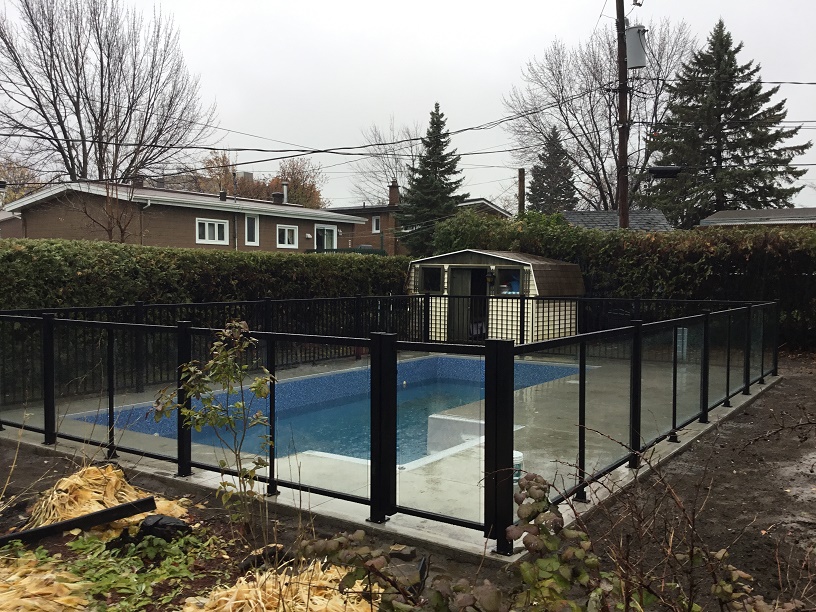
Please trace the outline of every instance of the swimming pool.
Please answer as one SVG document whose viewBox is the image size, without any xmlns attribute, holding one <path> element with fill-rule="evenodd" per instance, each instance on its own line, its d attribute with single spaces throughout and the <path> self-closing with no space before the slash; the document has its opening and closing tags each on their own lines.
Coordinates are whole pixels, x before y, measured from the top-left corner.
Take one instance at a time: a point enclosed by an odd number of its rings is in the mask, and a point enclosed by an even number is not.
<svg viewBox="0 0 816 612">
<path fill-rule="evenodd" d="M 356 368 L 339 372 L 293 378 L 276 384 L 276 430 L 275 457 L 283 457 L 297 452 L 316 451 L 368 460 L 370 452 L 370 368 Z M 404 360 L 398 363 L 397 421 L 398 433 L 398 463 L 404 464 L 427 455 L 429 417 L 449 409 L 479 401 L 484 398 L 484 362 L 479 358 L 432 356 Z M 176 438 L 176 419 L 166 419 L 155 422 L 149 403 L 116 410 L 115 427 L 170 438 Z M 568 365 L 548 364 L 524 361 L 515 363 L 515 386 L 517 390 L 576 374 L 579 368 Z M 219 446 L 218 437 L 213 430 L 205 428 L 200 432 L 192 431 L 193 443 Z M 108 416 L 104 413 L 85 413 L 72 417 L 106 427 Z M 261 446 L 261 431 L 258 436 L 249 436 L 243 448 L 247 453 L 265 453 Z M 251 396 L 248 409 L 252 413 L 259 410 L 268 416 L 268 401 Z"/>
</svg>

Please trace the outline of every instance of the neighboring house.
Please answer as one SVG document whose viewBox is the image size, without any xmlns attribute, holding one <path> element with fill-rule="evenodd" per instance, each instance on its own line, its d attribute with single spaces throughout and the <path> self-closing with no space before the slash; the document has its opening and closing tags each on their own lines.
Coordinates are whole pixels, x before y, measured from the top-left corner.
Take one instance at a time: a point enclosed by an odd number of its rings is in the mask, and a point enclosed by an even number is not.
<svg viewBox="0 0 816 612">
<path fill-rule="evenodd" d="M 787 225 L 816 227 L 816 208 L 792 208 L 749 210 L 737 210 L 721 211 L 701 220 L 700 226 L 737 226 L 760 225 Z"/>
<path fill-rule="evenodd" d="M 108 240 L 153 246 L 202 248 L 223 250 L 301 252 L 309 250 L 329 250 L 342 247 L 344 237 L 353 235 L 355 227 L 366 222 L 363 218 L 321 209 L 313 209 L 286 203 L 284 194 L 277 194 L 273 201 L 226 197 L 225 191 L 218 194 L 197 193 L 132 185 L 91 182 L 72 182 L 48 186 L 7 205 L 0 219 L 0 237 L 6 237 Z"/>
<path fill-rule="evenodd" d="M 396 217 L 400 204 L 400 195 L 399 188 L 395 179 L 389 187 L 388 204 L 355 206 L 338 208 L 334 210 L 364 218 L 366 223 L 355 227 L 353 235 L 346 241 L 345 236 L 341 247 L 350 248 L 370 247 L 374 249 L 381 249 L 390 254 L 408 254 L 408 250 L 399 241 Z M 459 207 L 473 210 L 481 214 L 510 218 L 513 214 L 483 198 L 473 198 L 460 203 Z"/>
<path fill-rule="evenodd" d="M 22 221 L 18 215 L 8 212 L 4 210 L 0 210 L 0 239 L 5 238 L 22 238 Z"/>
<path fill-rule="evenodd" d="M 564 211 L 560 213 L 570 225 L 592 229 L 597 229 L 608 231 L 619 229 L 618 211 Z M 629 229 L 649 231 L 671 231 L 673 228 L 662 212 L 655 210 L 629 210 Z"/>
</svg>

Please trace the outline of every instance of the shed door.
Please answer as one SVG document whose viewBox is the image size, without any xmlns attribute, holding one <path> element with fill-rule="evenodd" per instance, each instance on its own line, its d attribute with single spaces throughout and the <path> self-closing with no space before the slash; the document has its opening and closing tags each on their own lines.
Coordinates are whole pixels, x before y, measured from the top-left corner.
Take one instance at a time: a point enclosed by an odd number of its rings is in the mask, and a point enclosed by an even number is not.
<svg viewBox="0 0 816 612">
<path fill-rule="evenodd" d="M 484 340 L 487 335 L 487 268 L 450 268 L 448 291 L 449 296 L 448 313 L 448 342 L 470 342 Z"/>
</svg>

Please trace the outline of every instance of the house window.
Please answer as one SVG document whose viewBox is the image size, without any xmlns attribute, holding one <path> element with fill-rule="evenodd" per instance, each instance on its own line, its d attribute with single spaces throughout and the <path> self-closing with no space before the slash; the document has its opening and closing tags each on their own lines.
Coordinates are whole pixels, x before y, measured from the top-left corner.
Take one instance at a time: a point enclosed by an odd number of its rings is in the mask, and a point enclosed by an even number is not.
<svg viewBox="0 0 816 612">
<path fill-rule="evenodd" d="M 245 220 L 246 220 L 245 231 L 245 244 L 248 246 L 259 246 L 259 217 L 254 215 L 246 215 Z"/>
<path fill-rule="evenodd" d="M 328 250 L 333 250 L 337 248 L 337 230 L 336 226 L 322 225 L 315 225 L 315 249 L 319 251 Z"/>
<path fill-rule="evenodd" d="M 278 225 L 277 228 L 277 244 L 278 248 L 298 249 L 298 226 Z"/>
<path fill-rule="evenodd" d="M 372 219 L 372 233 L 379 233 L 381 232 L 380 225 L 380 216 L 373 216 Z"/>
<path fill-rule="evenodd" d="M 196 239 L 196 243 L 203 244 L 229 244 L 228 233 L 228 221 L 205 219 L 196 219 L 197 230 Z"/>
</svg>

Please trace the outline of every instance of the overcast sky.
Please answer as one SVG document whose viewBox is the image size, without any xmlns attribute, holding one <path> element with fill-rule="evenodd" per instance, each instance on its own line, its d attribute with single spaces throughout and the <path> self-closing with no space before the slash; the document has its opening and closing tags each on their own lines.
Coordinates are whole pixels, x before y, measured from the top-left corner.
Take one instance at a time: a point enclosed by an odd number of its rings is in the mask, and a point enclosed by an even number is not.
<svg viewBox="0 0 816 612">
<path fill-rule="evenodd" d="M 405 2 L 314 0 L 283 1 L 163 0 L 161 9 L 174 15 L 188 67 L 200 76 L 203 99 L 217 101 L 221 127 L 318 149 L 362 144 L 361 130 L 374 123 L 386 127 L 392 114 L 398 124 L 420 123 L 424 132 L 433 103 L 438 101 L 452 131 L 504 117 L 502 99 L 514 85 L 521 85 L 521 67 L 558 38 L 569 44 L 589 38 L 597 28 L 614 25 L 615 0 L 544 0 L 502 3 L 477 0 L 416 0 Z M 701 45 L 720 16 L 736 40 L 745 43 L 740 61 L 756 60 L 762 67 L 761 77 L 768 81 L 816 81 L 815 0 L 643 0 L 639 9 L 627 0 L 625 6 L 633 23 L 663 18 L 686 21 Z M 513 190 L 516 171 L 509 153 L 462 159 L 470 196 L 497 199 Z M 324 155 L 317 157 L 329 179 L 323 194 L 336 206 L 360 204 L 351 191 L 352 166 L 346 158 Z M 788 119 L 812 122 L 805 125 L 816 129 L 816 85 L 783 85 L 779 95 L 787 99 Z M 461 152 L 507 147 L 511 138 L 500 128 L 455 136 L 453 144 Z M 220 146 L 276 148 L 276 142 L 225 133 Z M 805 189 L 796 200 L 797 206 L 816 206 L 816 166 L 804 178 Z M 242 166 L 260 173 L 275 173 L 277 161 Z M 816 146 L 797 162 L 816 164 Z M 147 13 L 154 4 L 145 0 L 132 0 Z M 239 163 L 261 158 L 265 155 L 241 154 Z M 816 132 L 804 129 L 801 140 L 809 140 Z"/>
</svg>

